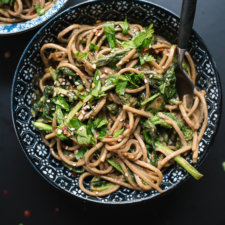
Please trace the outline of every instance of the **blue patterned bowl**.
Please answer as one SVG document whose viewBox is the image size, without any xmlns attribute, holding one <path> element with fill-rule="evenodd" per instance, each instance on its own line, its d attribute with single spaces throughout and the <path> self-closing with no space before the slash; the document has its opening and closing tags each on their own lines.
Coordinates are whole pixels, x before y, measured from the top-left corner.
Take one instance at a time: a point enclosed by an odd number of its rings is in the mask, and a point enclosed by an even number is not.
<svg viewBox="0 0 225 225">
<path fill-rule="evenodd" d="M 34 19 L 21 22 L 17 23 L 7 24 L 0 24 L 0 36 L 4 36 L 11 35 L 24 32 L 34 28 L 44 23 L 44 22 L 48 20 L 52 17 L 64 7 L 68 0 L 57 0 L 53 7 L 46 12 L 45 14 Z"/>
<path fill-rule="evenodd" d="M 135 203 L 153 198 L 163 194 L 160 194 L 154 190 L 143 192 L 121 188 L 114 193 L 104 197 L 98 197 L 88 196 L 79 189 L 78 180 L 74 178 L 69 170 L 51 156 L 48 149 L 42 141 L 39 134 L 32 125 L 33 119 L 30 112 L 32 95 L 33 91 L 32 86 L 32 81 L 35 74 L 40 74 L 44 71 L 40 56 L 40 49 L 43 44 L 49 42 L 57 42 L 57 33 L 66 27 L 73 23 L 88 24 L 92 24 L 97 20 L 123 20 L 126 16 L 129 22 L 145 25 L 153 23 L 157 33 L 165 37 L 174 43 L 176 42 L 179 20 L 177 16 L 162 7 L 143 1 L 131 1 L 125 0 L 121 1 L 113 0 L 107 0 L 105 1 L 91 1 L 80 4 L 66 10 L 55 17 L 42 27 L 33 38 L 26 48 L 18 64 L 13 81 L 11 101 L 12 107 L 12 116 L 17 137 L 25 154 L 31 163 L 38 172 L 43 177 L 51 184 L 58 189 L 78 198 L 98 203 L 113 204 Z M 206 157 L 215 135 L 219 122 L 221 111 L 221 85 L 214 61 L 202 40 L 194 30 L 189 43 L 189 51 L 193 58 L 196 66 L 197 74 L 197 88 L 206 90 L 206 98 L 208 105 L 209 117 L 209 121 L 203 137 L 199 145 L 199 151 L 198 164 L 193 166 L 198 167 Z M 165 172 L 161 187 L 164 191 L 164 194 L 175 187 L 180 184 L 189 177 L 188 173 L 178 165 L 175 165 Z M 185 158 L 192 164 L 190 155 Z"/>
</svg>

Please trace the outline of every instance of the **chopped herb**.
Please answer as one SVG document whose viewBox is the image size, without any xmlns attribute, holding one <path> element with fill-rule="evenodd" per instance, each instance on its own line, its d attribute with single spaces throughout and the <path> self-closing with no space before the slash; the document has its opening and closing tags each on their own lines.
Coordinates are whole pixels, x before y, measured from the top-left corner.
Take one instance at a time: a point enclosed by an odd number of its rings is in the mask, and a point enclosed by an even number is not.
<svg viewBox="0 0 225 225">
<path fill-rule="evenodd" d="M 116 44 L 115 31 L 115 26 L 114 22 L 106 22 L 103 29 L 104 29 L 104 32 L 106 36 L 107 40 L 109 44 L 109 46 L 111 49 L 115 48 Z"/>
<path fill-rule="evenodd" d="M 113 135 L 113 138 L 115 138 L 122 134 L 124 132 L 124 128 L 123 128 L 119 130 L 116 130 Z"/>
<path fill-rule="evenodd" d="M 34 6 L 34 7 L 38 15 L 41 16 L 45 14 L 46 13 L 45 9 L 40 7 L 41 6 L 35 5 Z"/>
<path fill-rule="evenodd" d="M 95 44 L 91 42 L 89 46 L 90 51 L 94 51 L 99 50 L 99 47 Z"/>
<path fill-rule="evenodd" d="M 121 24 L 120 25 L 121 29 L 122 27 L 122 32 L 123 34 L 127 34 L 129 29 L 130 29 L 129 25 L 127 21 L 127 18 L 125 18 L 124 22 Z"/>
</svg>

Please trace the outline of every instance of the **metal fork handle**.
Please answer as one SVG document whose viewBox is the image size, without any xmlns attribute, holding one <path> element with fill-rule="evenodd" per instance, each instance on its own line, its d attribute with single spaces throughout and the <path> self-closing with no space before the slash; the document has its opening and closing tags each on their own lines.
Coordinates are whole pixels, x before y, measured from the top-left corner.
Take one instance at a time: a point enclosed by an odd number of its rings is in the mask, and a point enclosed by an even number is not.
<svg viewBox="0 0 225 225">
<path fill-rule="evenodd" d="M 181 49 L 187 49 L 188 43 L 188 41 L 191 35 L 193 23 L 194 22 L 195 12 L 197 0 L 183 0 L 181 14 L 179 29 L 178 43 L 178 47 Z"/>
</svg>

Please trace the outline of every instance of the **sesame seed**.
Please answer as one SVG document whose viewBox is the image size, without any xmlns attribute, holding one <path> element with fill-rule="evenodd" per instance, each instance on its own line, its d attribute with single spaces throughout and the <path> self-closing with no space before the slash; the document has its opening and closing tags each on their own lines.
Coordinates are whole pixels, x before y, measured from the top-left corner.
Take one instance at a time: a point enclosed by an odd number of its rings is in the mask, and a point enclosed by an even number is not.
<svg viewBox="0 0 225 225">
<path fill-rule="evenodd" d="M 118 139 L 118 142 L 121 142 L 122 140 L 123 139 Z"/>
<path fill-rule="evenodd" d="M 99 80 L 99 76 L 96 76 L 96 80 Z"/>
<path fill-rule="evenodd" d="M 75 85 L 79 85 L 79 81 L 78 83 L 76 80 Z"/>
<path fill-rule="evenodd" d="M 76 166 L 76 163 L 71 164 L 74 166 Z"/>
<path fill-rule="evenodd" d="M 69 128 L 73 131 L 76 129 L 74 128 Z"/>
<path fill-rule="evenodd" d="M 68 150 L 68 146 L 66 146 L 65 149 Z"/>
<path fill-rule="evenodd" d="M 125 176 L 128 177 L 128 173 L 125 173 Z"/>
<path fill-rule="evenodd" d="M 120 119 L 120 122 L 124 121 L 122 120 L 124 119 Z"/>
<path fill-rule="evenodd" d="M 50 103 L 50 102 L 49 98 L 48 100 L 45 101 L 49 103 Z"/>
<path fill-rule="evenodd" d="M 57 134 L 62 134 L 62 130 L 60 128 L 57 132 Z"/>
<path fill-rule="evenodd" d="M 144 82 L 147 83 L 148 83 L 147 79 L 144 79 Z"/>
<path fill-rule="evenodd" d="M 165 66 L 162 66 L 162 69 L 165 69 Z"/>
<path fill-rule="evenodd" d="M 59 95 L 62 97 L 64 97 L 64 95 L 62 94 Z"/>
<path fill-rule="evenodd" d="M 72 78 L 72 76 L 69 76 L 70 81 Z"/>
</svg>

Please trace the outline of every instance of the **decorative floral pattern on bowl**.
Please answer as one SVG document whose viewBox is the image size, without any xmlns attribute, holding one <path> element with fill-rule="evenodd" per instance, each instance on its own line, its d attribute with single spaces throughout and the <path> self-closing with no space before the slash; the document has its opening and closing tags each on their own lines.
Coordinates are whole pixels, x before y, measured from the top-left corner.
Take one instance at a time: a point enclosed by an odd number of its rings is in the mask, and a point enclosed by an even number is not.
<svg viewBox="0 0 225 225">
<path fill-rule="evenodd" d="M 43 15 L 31 20 L 23 21 L 18 23 L 6 24 L 1 24 L 0 22 L 0 36 L 5 36 L 7 35 L 20 33 L 31 29 L 36 27 L 40 25 L 49 19 L 62 9 L 64 7 L 68 0 L 57 0 L 53 7 L 50 9 Z"/>
<path fill-rule="evenodd" d="M 174 44 L 176 42 L 179 20 L 177 16 L 159 6 L 150 3 L 139 1 L 123 1 L 93 1 L 80 4 L 69 9 L 58 15 L 46 24 L 33 38 L 25 50 L 20 60 L 14 77 L 12 89 L 12 115 L 16 133 L 22 148 L 27 157 L 31 163 L 42 176 L 50 183 L 57 188 L 79 198 L 99 203 L 114 204 L 119 204 L 132 203 L 145 200 L 150 199 L 159 195 L 157 191 L 153 190 L 146 192 L 142 192 L 121 188 L 114 193 L 104 197 L 97 197 L 89 196 L 80 190 L 78 184 L 78 179 L 73 177 L 70 171 L 66 168 L 58 161 L 51 156 L 48 149 L 42 141 L 39 134 L 32 125 L 33 119 L 30 112 L 31 104 L 31 98 L 33 91 L 31 82 L 35 74 L 41 74 L 43 67 L 40 57 L 40 49 L 43 44 L 49 42 L 57 42 L 57 33 L 72 23 L 91 24 L 98 20 L 123 20 L 126 16 L 129 22 L 134 23 L 139 23 L 146 26 L 152 22 L 157 33 L 165 37 Z M 197 74 L 197 88 L 206 90 L 206 99 L 208 104 L 209 118 L 207 128 L 199 145 L 199 155 L 196 167 L 200 165 L 207 155 L 210 146 L 216 133 L 221 113 L 221 85 L 214 61 L 202 40 L 197 33 L 193 31 L 189 45 L 189 51 L 193 57 L 196 65 Z M 161 187 L 165 193 L 184 181 L 189 177 L 188 173 L 178 165 L 176 164 L 165 172 Z M 185 158 L 192 164 L 191 156 L 189 155 Z"/>
</svg>

